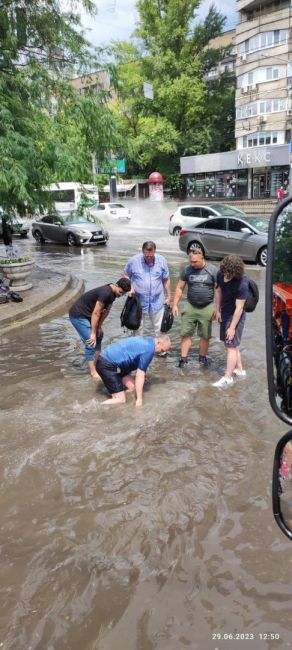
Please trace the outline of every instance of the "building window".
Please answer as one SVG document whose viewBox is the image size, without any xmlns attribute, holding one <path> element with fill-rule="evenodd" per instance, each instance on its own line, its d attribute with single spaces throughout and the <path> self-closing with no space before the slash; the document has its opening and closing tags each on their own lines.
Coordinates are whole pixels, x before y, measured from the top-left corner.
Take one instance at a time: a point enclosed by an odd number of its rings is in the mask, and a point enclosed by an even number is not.
<svg viewBox="0 0 292 650">
<path fill-rule="evenodd" d="M 275 99 L 273 100 L 269 99 L 262 101 L 252 102 L 241 106 L 236 109 L 236 119 L 245 119 L 253 116 L 270 113 L 285 111 L 287 107 L 287 99 Z"/>
<path fill-rule="evenodd" d="M 286 194 L 289 192 L 289 167 L 284 166 L 282 167 L 271 167 L 271 197 L 277 197 L 277 191 L 282 185 Z"/>
<path fill-rule="evenodd" d="M 286 44 L 287 38 L 288 30 L 275 30 L 268 32 L 261 32 L 240 44 L 239 49 L 240 54 L 247 53 L 275 46 L 279 44 Z"/>
<path fill-rule="evenodd" d="M 287 77 L 287 66 L 285 67 L 284 65 L 280 66 L 270 66 L 260 67 L 253 70 L 238 77 L 238 88 L 245 88 L 248 86 L 275 80 L 282 78 Z"/>
<path fill-rule="evenodd" d="M 262 132 L 257 132 L 243 136 L 241 141 L 239 138 L 239 148 L 247 148 L 261 146 L 266 146 L 272 144 L 284 144 L 284 136 L 282 131 L 275 131 L 271 133 L 270 131 L 264 131 Z"/>
<path fill-rule="evenodd" d="M 187 198 L 197 198 L 195 199 L 206 198 L 210 199 L 217 198 L 229 199 L 232 198 L 247 198 L 248 194 L 248 169 L 244 170 L 239 170 L 221 171 L 212 173 L 188 175 L 186 183 L 187 187 Z"/>
</svg>

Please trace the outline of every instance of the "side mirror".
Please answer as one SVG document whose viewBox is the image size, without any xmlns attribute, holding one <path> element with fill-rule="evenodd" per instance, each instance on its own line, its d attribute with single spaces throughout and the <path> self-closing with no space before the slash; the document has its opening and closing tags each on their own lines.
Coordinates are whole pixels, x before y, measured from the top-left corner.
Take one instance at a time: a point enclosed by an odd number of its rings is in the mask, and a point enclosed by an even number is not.
<svg viewBox="0 0 292 650">
<path fill-rule="evenodd" d="M 240 232 L 250 234 L 252 234 L 251 230 L 247 227 L 242 227 L 240 230 Z"/>
<path fill-rule="evenodd" d="M 292 196 L 278 204 L 271 217 L 269 228 L 266 285 L 266 343 L 267 365 L 269 397 L 271 406 L 277 416 L 285 422 L 292 425 Z"/>
<path fill-rule="evenodd" d="M 273 513 L 276 521 L 282 532 L 292 541 L 292 430 L 283 436 L 279 441 L 276 447 L 274 460 L 272 492 L 273 504 Z"/>
</svg>

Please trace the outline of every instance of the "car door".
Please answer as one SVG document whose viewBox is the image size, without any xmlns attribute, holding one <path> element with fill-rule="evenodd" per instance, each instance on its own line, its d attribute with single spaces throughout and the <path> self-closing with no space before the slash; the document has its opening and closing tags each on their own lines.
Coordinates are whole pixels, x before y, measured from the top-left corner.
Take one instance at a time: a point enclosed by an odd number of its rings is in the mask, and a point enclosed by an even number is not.
<svg viewBox="0 0 292 650">
<path fill-rule="evenodd" d="M 51 227 L 53 223 L 53 219 L 52 215 L 47 215 L 43 217 L 39 223 L 42 234 L 45 239 L 51 239 L 51 233 L 52 235 Z"/>
<path fill-rule="evenodd" d="M 226 217 L 216 217 L 204 222 L 204 228 L 200 229 L 201 235 L 201 239 L 205 249 L 205 253 L 213 257 L 217 257 L 224 256 L 226 250 L 227 232 Z"/>
<path fill-rule="evenodd" d="M 42 231 L 44 238 L 50 240 L 59 242 L 62 240 L 60 230 L 63 227 L 59 225 L 61 220 L 59 216 L 53 215 L 46 215 L 42 220 Z"/>
<path fill-rule="evenodd" d="M 53 241 L 55 241 L 59 243 L 67 243 L 67 232 L 66 227 L 65 227 L 63 218 L 59 215 L 53 215 L 52 218 L 53 222 L 52 220 L 51 232 Z"/>
<path fill-rule="evenodd" d="M 245 259 L 255 259 L 254 248 L 255 233 L 243 220 L 232 217 L 228 217 L 227 220 L 226 254 L 232 254 L 237 255 Z"/>
</svg>

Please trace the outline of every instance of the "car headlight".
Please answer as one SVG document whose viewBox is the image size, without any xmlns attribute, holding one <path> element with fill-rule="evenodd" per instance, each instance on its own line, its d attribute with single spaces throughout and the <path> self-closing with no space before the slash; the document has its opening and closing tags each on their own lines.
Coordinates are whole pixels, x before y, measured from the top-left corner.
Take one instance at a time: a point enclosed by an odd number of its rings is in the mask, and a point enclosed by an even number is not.
<svg viewBox="0 0 292 650">
<path fill-rule="evenodd" d="M 91 233 L 89 231 L 85 230 L 79 230 L 79 229 L 75 231 L 77 235 L 82 236 L 90 237 L 91 235 Z"/>
</svg>

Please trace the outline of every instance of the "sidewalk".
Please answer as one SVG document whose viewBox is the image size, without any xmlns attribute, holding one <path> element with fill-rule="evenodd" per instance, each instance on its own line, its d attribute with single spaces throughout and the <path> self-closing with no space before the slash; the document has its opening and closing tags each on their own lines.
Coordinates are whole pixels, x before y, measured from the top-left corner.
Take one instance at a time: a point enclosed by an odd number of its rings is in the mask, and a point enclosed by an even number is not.
<svg viewBox="0 0 292 650">
<path fill-rule="evenodd" d="M 0 337 L 4 334 L 11 334 L 16 328 L 20 328 L 46 320 L 50 320 L 55 315 L 64 313 L 84 289 L 84 282 L 69 274 L 65 275 L 57 272 L 53 272 L 47 269 L 36 267 L 32 275 L 33 288 L 29 290 L 20 293 L 24 302 L 18 303 L 10 301 L 4 304 L 0 304 Z"/>
</svg>

